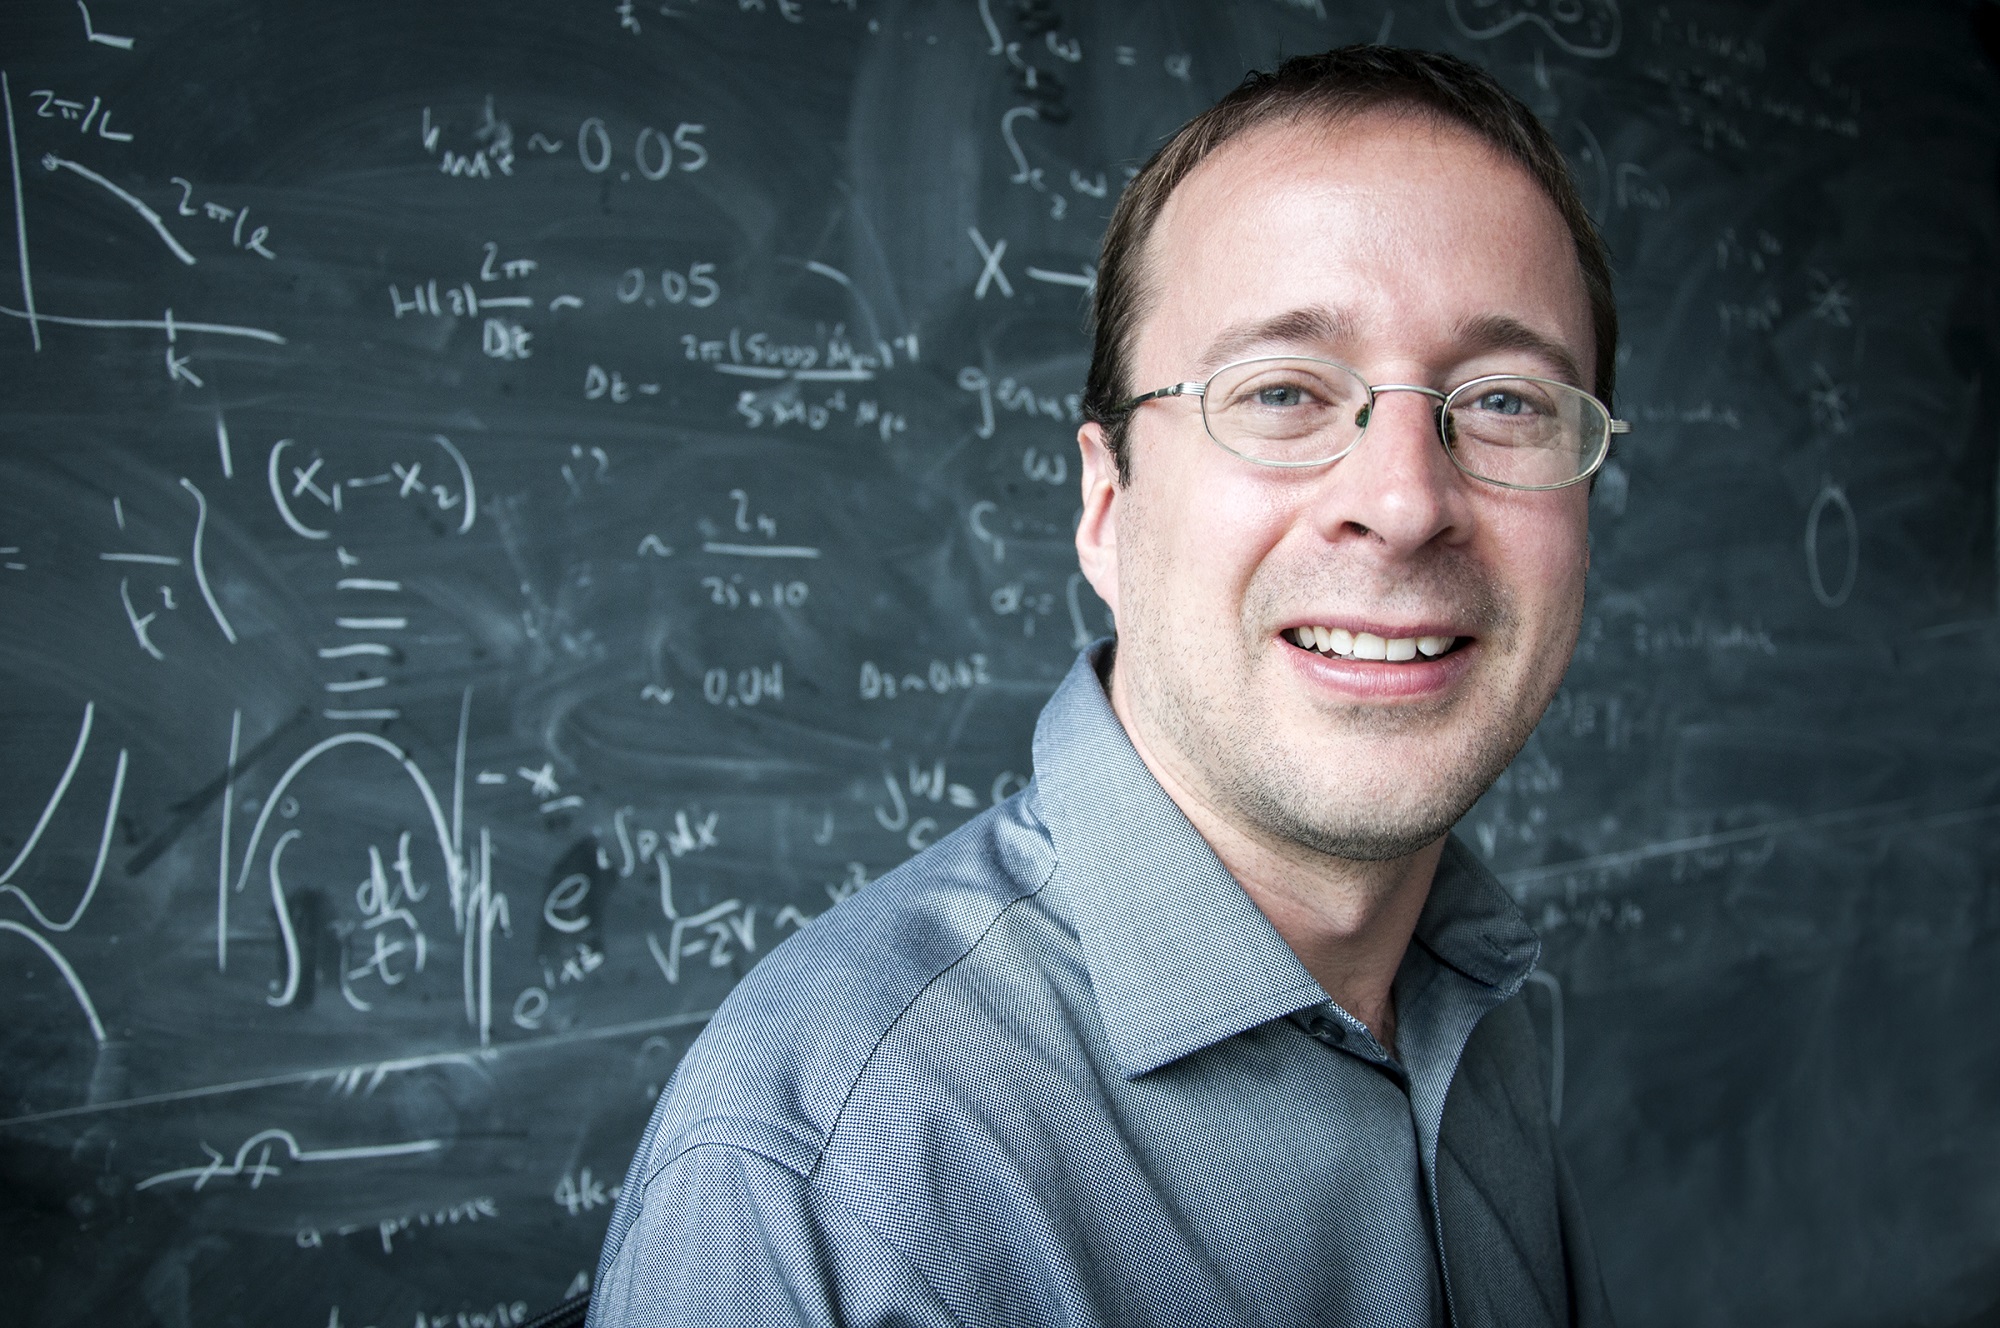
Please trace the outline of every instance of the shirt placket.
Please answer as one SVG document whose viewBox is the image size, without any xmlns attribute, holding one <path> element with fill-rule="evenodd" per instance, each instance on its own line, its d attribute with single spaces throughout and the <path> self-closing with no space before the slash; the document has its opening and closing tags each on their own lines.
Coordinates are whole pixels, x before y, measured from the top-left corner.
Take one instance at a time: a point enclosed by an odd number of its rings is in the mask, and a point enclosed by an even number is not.
<svg viewBox="0 0 2000 1328">
<path fill-rule="evenodd" d="M 1391 1080 L 1400 1089 L 1411 1114 L 1412 1132 L 1417 1145 L 1419 1170 L 1424 1182 L 1421 1194 L 1430 1235 L 1432 1283 L 1437 1294 L 1434 1303 L 1443 1313 L 1445 1326 L 1456 1322 L 1451 1300 L 1431 1149 L 1424 1148 L 1425 1130 L 1411 1092 L 1411 1077 L 1401 1061 L 1374 1036 L 1367 1026 L 1330 1001 L 1318 1007 L 1301 1012 L 1294 1018 L 1309 1035 L 1326 1047 L 1362 1062 Z"/>
</svg>

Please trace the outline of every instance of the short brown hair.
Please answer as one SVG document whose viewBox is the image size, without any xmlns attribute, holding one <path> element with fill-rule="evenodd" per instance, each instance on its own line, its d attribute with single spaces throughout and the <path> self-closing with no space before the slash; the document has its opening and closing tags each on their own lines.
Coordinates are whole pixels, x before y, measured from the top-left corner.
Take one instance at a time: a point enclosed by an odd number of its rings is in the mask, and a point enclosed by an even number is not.
<svg viewBox="0 0 2000 1328">
<path fill-rule="evenodd" d="M 1217 104 L 1186 124 L 1159 149 L 1125 188 L 1112 215 L 1103 241 L 1092 308 L 1093 350 L 1082 406 L 1086 419 L 1102 425 L 1122 483 L 1129 480 L 1128 412 L 1117 408 L 1134 393 L 1127 366 L 1150 289 L 1146 243 L 1172 191 L 1212 152 L 1245 131 L 1275 121 L 1317 119 L 1336 122 L 1376 110 L 1404 110 L 1463 127 L 1529 171 L 1555 205 L 1571 233 L 1590 307 L 1595 341 L 1594 394 L 1610 407 L 1614 388 L 1617 318 L 1607 249 L 1582 201 L 1562 153 L 1535 113 L 1484 71 L 1448 54 L 1363 44 L 1285 60 L 1274 72 L 1253 72 Z"/>
</svg>

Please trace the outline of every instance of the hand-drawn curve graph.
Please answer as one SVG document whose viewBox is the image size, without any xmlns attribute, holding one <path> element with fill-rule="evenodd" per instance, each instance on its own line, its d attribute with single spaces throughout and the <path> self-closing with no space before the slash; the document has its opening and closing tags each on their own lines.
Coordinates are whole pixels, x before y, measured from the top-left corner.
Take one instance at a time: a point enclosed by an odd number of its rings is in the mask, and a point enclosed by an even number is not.
<svg viewBox="0 0 2000 1328">
<path fill-rule="evenodd" d="M 1622 19 L 1617 0 L 1447 0 L 1447 9 L 1452 21 L 1464 35 L 1475 40 L 1491 40 L 1527 22 L 1541 28 L 1561 49 L 1573 55 L 1595 59 L 1608 58 L 1618 51 L 1622 35 Z"/>
<path fill-rule="evenodd" d="M 82 979 L 51 937 L 74 930 L 91 906 L 101 882 L 117 822 L 129 764 L 129 750 L 119 749 L 94 865 L 79 898 L 66 917 L 57 919 L 25 889 L 13 881 L 36 853 L 50 825 L 66 799 L 88 749 L 95 720 L 95 702 L 86 704 L 72 753 L 34 825 L 14 858 L 0 874 L 0 899 L 12 899 L 27 910 L 34 926 L 0 916 L 0 933 L 22 936 L 46 957 L 60 974 L 89 1026 L 96 1047 L 101 1051 L 109 1040 L 104 1023 Z"/>
<path fill-rule="evenodd" d="M 243 889 L 254 867 L 265 864 L 271 884 L 271 902 L 286 962 L 268 1002 L 283 1006 L 296 994 L 301 975 L 301 956 L 279 870 L 285 847 L 302 832 L 290 829 L 265 848 L 273 812 L 286 804 L 302 776 L 330 752 L 354 746 L 390 758 L 423 804 L 444 870 L 454 924 L 463 937 L 464 1016 L 484 1047 L 491 1044 L 493 933 L 510 930 L 509 898 L 494 889 L 491 833 L 482 827 L 474 852 L 463 849 L 464 725 L 471 701 L 464 697 L 449 813 L 428 776 L 400 746 L 370 733 L 343 733 L 321 740 L 296 757 L 263 799 L 261 811 L 237 857 L 232 844 L 227 813 L 223 817 L 216 925 L 218 970 L 227 970 L 230 894 Z M 17 880 L 46 850 L 51 825 L 74 794 L 94 738 L 97 719 L 95 701 L 86 703 L 69 757 L 18 849 L 0 872 L 0 908 L 19 907 L 26 920 L 0 915 L 0 936 L 18 937 L 45 957 L 62 979 L 100 1058 L 113 1040 L 88 986 L 58 942 L 86 918 L 101 887 L 123 804 L 130 764 L 130 749 L 120 747 L 110 781 L 92 867 L 74 903 L 65 908 L 50 898 L 46 885 L 32 891 Z M 234 805 L 240 714 L 232 727 L 230 773 L 223 796 L 224 809 Z"/>
<path fill-rule="evenodd" d="M 0 315 L 26 321 L 35 352 L 43 350 L 42 328 L 44 324 L 105 330 L 154 330 L 165 334 L 164 362 L 169 378 L 201 388 L 204 380 L 189 365 L 189 355 L 175 353 L 181 335 L 245 338 L 275 345 L 287 344 L 278 332 L 256 327 L 177 318 L 170 307 L 157 318 L 125 317 L 93 317 L 45 312 L 38 308 L 34 293 L 19 130 L 8 74 L 0 69 L 0 104 L 6 122 L 21 298 L 20 308 L 0 303 Z M 174 258 L 189 266 L 198 261 L 171 231 L 158 212 L 102 174 L 78 162 L 46 152 L 39 160 L 48 175 L 81 179 L 104 190 L 126 205 L 159 238 Z"/>
</svg>

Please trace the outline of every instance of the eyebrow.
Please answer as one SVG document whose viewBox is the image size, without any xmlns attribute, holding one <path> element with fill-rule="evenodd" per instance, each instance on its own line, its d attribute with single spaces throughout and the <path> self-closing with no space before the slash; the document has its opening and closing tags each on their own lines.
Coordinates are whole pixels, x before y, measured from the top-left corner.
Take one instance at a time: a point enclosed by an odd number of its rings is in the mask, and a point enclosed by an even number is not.
<svg viewBox="0 0 2000 1328">
<path fill-rule="evenodd" d="M 1356 334 L 1355 321 L 1343 312 L 1320 304 L 1287 311 L 1266 319 L 1227 327 L 1210 342 L 1193 369 L 1197 379 L 1204 379 L 1220 367 L 1243 357 L 1246 352 L 1274 345 L 1317 349 L 1352 344 Z M 1463 320 L 1453 331 L 1461 353 L 1469 357 L 1496 351 L 1523 351 L 1544 361 L 1561 381 L 1583 388 L 1583 376 L 1575 355 L 1564 345 L 1508 315 L 1490 314 Z"/>
<path fill-rule="evenodd" d="M 1461 322 L 1455 331 L 1460 345 L 1469 356 L 1494 351 L 1523 351 L 1538 357 L 1553 367 L 1558 378 L 1569 385 L 1584 389 L 1583 377 L 1577 359 L 1566 346 L 1505 315 L 1484 315 Z"/>
<path fill-rule="evenodd" d="M 1343 313 L 1325 306 L 1310 306 L 1282 313 L 1267 319 L 1227 327 L 1211 341 L 1195 367 L 1196 376 L 1204 379 L 1215 370 L 1242 357 L 1245 352 L 1277 343 L 1290 347 L 1329 347 L 1351 342 L 1354 332 L 1354 322 Z"/>
</svg>

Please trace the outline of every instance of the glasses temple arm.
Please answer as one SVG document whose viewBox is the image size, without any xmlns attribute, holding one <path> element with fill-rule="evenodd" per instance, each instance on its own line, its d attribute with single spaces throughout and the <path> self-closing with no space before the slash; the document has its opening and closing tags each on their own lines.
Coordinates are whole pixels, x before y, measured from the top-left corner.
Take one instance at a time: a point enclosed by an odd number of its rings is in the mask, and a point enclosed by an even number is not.
<svg viewBox="0 0 2000 1328">
<path fill-rule="evenodd" d="M 1204 384 L 1191 382 L 1182 382 L 1131 398 L 1113 408 L 1116 413 L 1123 414 L 1150 400 L 1186 395 L 1200 397 L 1204 395 Z"/>
</svg>

